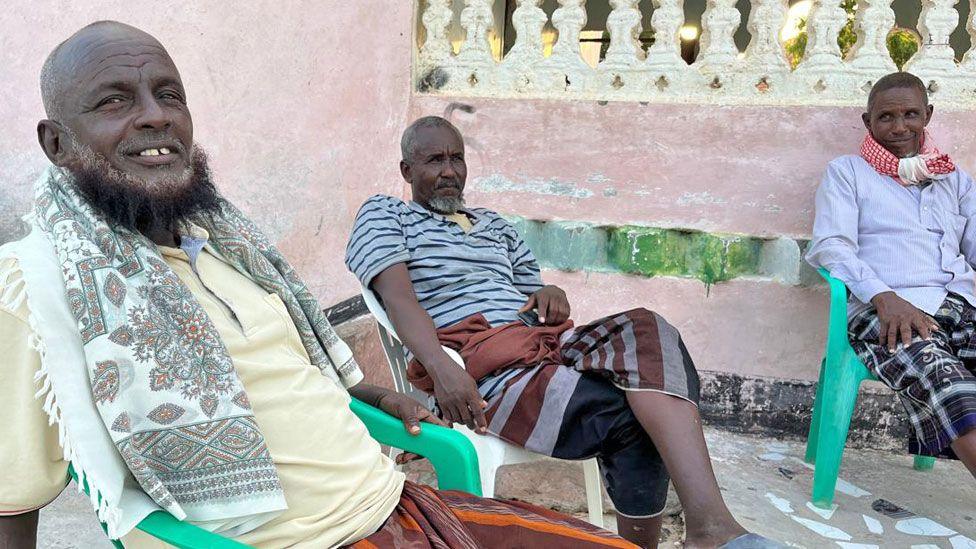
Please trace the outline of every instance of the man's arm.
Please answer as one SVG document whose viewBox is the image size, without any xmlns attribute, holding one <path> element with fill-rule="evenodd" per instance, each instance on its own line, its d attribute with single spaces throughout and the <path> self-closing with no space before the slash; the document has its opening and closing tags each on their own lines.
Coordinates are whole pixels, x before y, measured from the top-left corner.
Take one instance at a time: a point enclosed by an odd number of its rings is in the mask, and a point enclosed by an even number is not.
<svg viewBox="0 0 976 549">
<path fill-rule="evenodd" d="M 381 297 L 387 313 L 399 337 L 420 363 L 424 366 L 434 383 L 435 397 L 447 421 L 463 423 L 473 430 L 484 432 L 487 425 L 483 410 L 486 404 L 478 391 L 475 381 L 441 348 L 432 319 L 418 302 L 405 263 L 397 263 L 383 270 L 373 280 L 371 286 Z"/>
<path fill-rule="evenodd" d="M 0 516 L 0 549 L 34 549 L 36 545 L 36 535 L 39 512 L 35 510 L 30 512 L 11 516 Z"/>
<path fill-rule="evenodd" d="M 831 163 L 816 194 L 816 212 L 813 240 L 805 258 L 812 266 L 826 268 L 832 275 L 845 283 L 852 293 L 865 303 L 870 303 L 876 307 L 880 324 L 879 344 L 894 350 L 899 338 L 906 347 L 911 343 L 913 330 L 926 340 L 930 335 L 930 331 L 938 329 L 938 325 L 931 317 L 896 295 L 892 289 L 886 285 L 869 265 L 857 257 L 859 210 L 853 185 L 848 176 Z"/>
<path fill-rule="evenodd" d="M 815 203 L 816 213 L 813 232 L 813 239 L 805 258 L 812 266 L 826 268 L 832 275 L 845 283 L 852 293 L 865 303 L 869 303 L 876 294 L 892 291 L 878 276 L 872 268 L 857 257 L 858 245 L 858 228 L 859 210 L 851 174 L 843 173 L 835 164 L 830 164 L 816 193 Z"/>
</svg>

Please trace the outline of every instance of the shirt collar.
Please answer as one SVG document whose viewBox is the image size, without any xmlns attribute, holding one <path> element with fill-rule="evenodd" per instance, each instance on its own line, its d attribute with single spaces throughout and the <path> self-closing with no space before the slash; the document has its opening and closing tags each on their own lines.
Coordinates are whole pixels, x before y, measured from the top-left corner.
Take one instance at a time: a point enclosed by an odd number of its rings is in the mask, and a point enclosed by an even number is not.
<svg viewBox="0 0 976 549">
<path fill-rule="evenodd" d="M 413 200 L 408 202 L 408 206 L 414 211 L 431 217 L 439 220 L 454 223 L 448 217 L 442 214 L 429 210 Z M 463 213 L 472 219 L 472 225 L 476 225 L 482 216 L 478 213 L 468 208 L 460 208 L 457 213 Z"/>
</svg>

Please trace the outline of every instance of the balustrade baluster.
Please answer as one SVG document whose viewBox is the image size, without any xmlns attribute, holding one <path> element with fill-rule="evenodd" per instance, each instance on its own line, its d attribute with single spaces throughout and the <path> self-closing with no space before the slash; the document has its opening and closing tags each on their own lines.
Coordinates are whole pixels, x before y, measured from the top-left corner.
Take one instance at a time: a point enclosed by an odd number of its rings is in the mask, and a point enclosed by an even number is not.
<svg viewBox="0 0 976 549">
<path fill-rule="evenodd" d="M 453 17 L 452 0 L 428 0 L 427 8 L 422 15 L 422 22 L 426 32 L 426 38 L 423 45 L 420 49 L 419 57 L 422 67 L 428 68 L 442 65 L 452 55 L 452 49 L 447 30 L 451 23 Z"/>
<path fill-rule="evenodd" d="M 815 0 L 813 4 L 806 23 L 807 42 L 803 58 L 796 70 L 812 73 L 827 74 L 842 70 L 843 65 L 842 54 L 838 41 L 839 33 L 847 22 L 848 18 L 846 11 L 842 8 L 838 0 Z"/>
<path fill-rule="evenodd" d="M 683 0 L 653 0 L 654 9 L 651 19 L 651 25 L 654 32 L 655 42 L 648 48 L 646 66 L 654 71 L 667 72 L 677 72 L 686 69 L 687 65 L 681 56 L 680 30 L 684 22 Z"/>
<path fill-rule="evenodd" d="M 599 66 L 604 69 L 617 69 L 632 68 L 636 66 L 642 57 L 642 49 L 638 39 L 642 29 L 641 14 L 638 8 L 639 0 L 609 0 L 613 9 L 608 17 L 607 25 L 610 35 L 610 43 L 604 60 Z"/>
<path fill-rule="evenodd" d="M 460 22 L 466 33 L 466 38 L 457 57 L 457 69 L 452 72 L 452 88 L 457 89 L 465 87 L 457 82 L 458 77 L 463 78 L 469 88 L 483 88 L 488 86 L 493 75 L 496 63 L 492 55 L 488 34 L 494 25 L 494 16 L 492 8 L 492 0 L 465 0 L 465 8 L 461 11 Z"/>
<path fill-rule="evenodd" d="M 785 23 L 787 8 L 787 0 L 753 0 L 747 27 L 752 38 L 746 49 L 742 65 L 748 72 L 748 76 L 755 77 L 755 81 L 749 84 L 757 84 L 761 91 L 767 91 L 773 79 L 780 78 L 791 70 L 782 44 L 779 39 L 779 35 Z"/>
<path fill-rule="evenodd" d="M 736 61 L 739 51 L 734 42 L 734 35 L 741 22 L 741 13 L 735 8 L 736 0 L 707 0 L 705 11 L 702 18 L 702 32 L 700 40 L 700 53 L 694 65 L 703 75 L 720 77 L 728 74 L 732 64 Z"/>
<path fill-rule="evenodd" d="M 502 87 L 523 90 L 533 86 L 537 79 L 536 69 L 544 61 L 543 44 L 543 30 L 548 20 L 546 13 L 539 7 L 543 0 L 517 0 L 517 7 L 512 15 L 512 22 L 516 32 L 516 40 L 512 47 L 506 55 L 497 73 L 499 83 Z"/>
<path fill-rule="evenodd" d="M 869 88 L 870 84 L 886 74 L 897 70 L 888 50 L 886 40 L 889 33 L 895 24 L 895 13 L 890 7 L 892 0 L 859 0 L 855 28 L 857 36 L 857 41 L 848 55 L 850 60 L 848 67 L 858 74 L 863 88 Z"/>
<path fill-rule="evenodd" d="M 959 0 L 922 0 L 922 9 L 918 23 L 918 29 L 923 41 L 918 50 L 902 69 L 917 75 L 926 80 L 931 78 L 950 79 L 956 76 L 958 72 L 954 57 L 954 52 L 950 44 L 950 37 L 959 22 L 959 15 L 954 6 Z"/>
<path fill-rule="evenodd" d="M 550 56 L 542 65 L 548 77 L 546 84 L 548 89 L 582 91 L 593 72 L 592 68 L 582 59 L 580 48 L 580 35 L 587 22 L 586 0 L 558 0 L 559 7 L 553 12 L 552 23 L 559 33 Z"/>
<path fill-rule="evenodd" d="M 971 47 L 964 55 L 960 64 L 961 72 L 968 72 L 971 79 L 976 72 L 976 0 L 970 0 L 970 9 L 966 27 L 971 41 Z"/>
</svg>

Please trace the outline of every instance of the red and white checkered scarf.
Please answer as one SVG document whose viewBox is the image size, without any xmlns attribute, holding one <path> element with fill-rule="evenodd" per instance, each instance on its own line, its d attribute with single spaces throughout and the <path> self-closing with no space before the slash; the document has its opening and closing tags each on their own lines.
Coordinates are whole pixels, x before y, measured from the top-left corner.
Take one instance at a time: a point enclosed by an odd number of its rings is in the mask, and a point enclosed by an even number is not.
<svg viewBox="0 0 976 549">
<path fill-rule="evenodd" d="M 937 179 L 955 170 L 955 165 L 947 154 L 942 153 L 933 144 L 929 133 L 926 129 L 921 138 L 919 155 L 907 158 L 899 158 L 885 148 L 868 133 L 861 145 L 860 154 L 880 174 L 890 176 L 902 185 L 907 186 L 914 185 L 932 179 Z"/>
</svg>

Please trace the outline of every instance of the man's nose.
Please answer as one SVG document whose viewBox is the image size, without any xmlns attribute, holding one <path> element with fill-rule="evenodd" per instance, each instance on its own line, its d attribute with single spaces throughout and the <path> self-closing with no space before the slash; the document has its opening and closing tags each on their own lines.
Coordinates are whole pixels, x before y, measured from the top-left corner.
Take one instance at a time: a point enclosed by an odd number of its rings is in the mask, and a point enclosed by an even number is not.
<svg viewBox="0 0 976 549">
<path fill-rule="evenodd" d="M 442 163 L 441 167 L 440 176 L 444 178 L 452 178 L 457 176 L 457 170 L 455 169 L 453 161 L 450 159 L 448 159 Z"/>
<path fill-rule="evenodd" d="M 892 126 L 892 132 L 897 134 L 906 133 L 908 129 L 904 119 L 905 118 L 899 117 L 894 120 L 893 128 Z"/>
<path fill-rule="evenodd" d="M 142 129 L 163 130 L 169 128 L 172 122 L 172 118 L 155 97 L 151 96 L 145 97 L 140 101 L 141 110 L 135 122 L 136 127 Z"/>
</svg>

